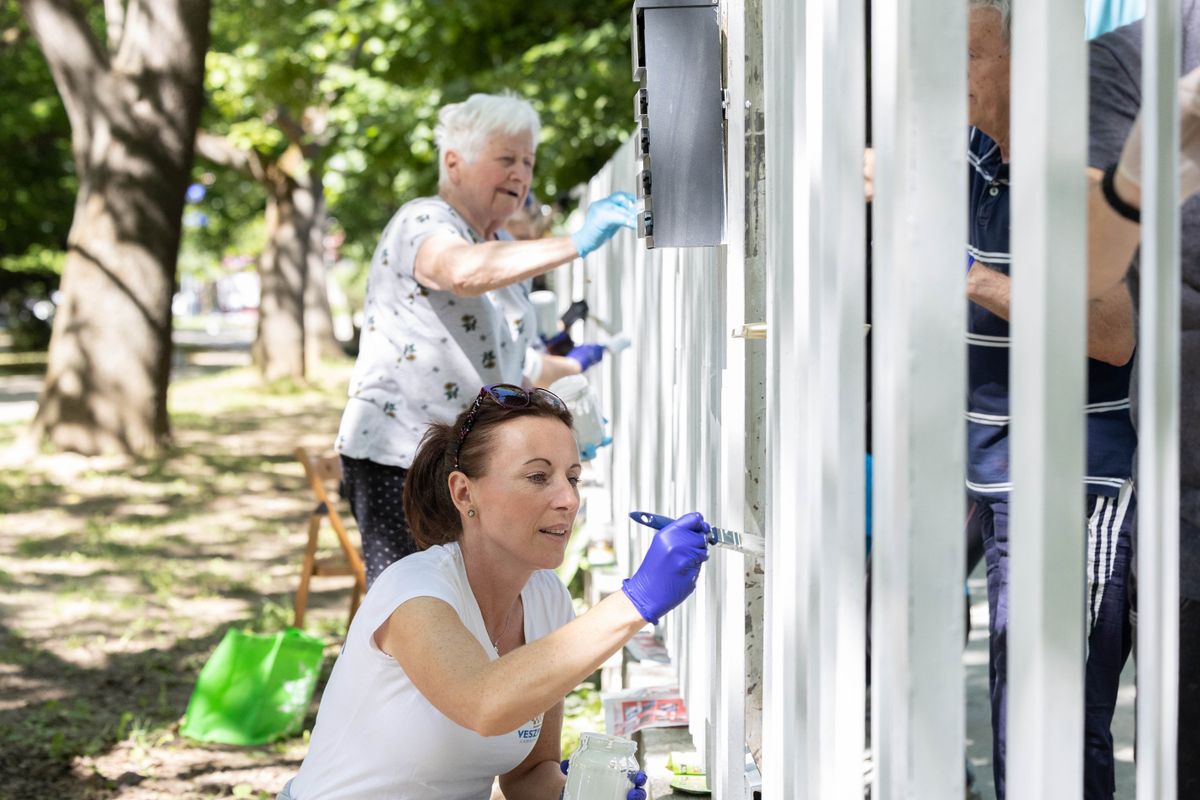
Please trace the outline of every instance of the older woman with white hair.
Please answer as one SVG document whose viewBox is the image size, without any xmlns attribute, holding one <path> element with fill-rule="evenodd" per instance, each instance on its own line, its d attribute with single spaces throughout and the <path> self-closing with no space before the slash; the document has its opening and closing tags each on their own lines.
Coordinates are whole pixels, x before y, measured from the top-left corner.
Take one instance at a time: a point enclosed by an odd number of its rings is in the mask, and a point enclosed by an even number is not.
<svg viewBox="0 0 1200 800">
<path fill-rule="evenodd" d="M 369 586 L 387 566 L 414 551 L 401 504 L 404 480 L 427 424 L 452 421 L 472 400 L 479 385 L 508 383 L 544 387 L 565 375 L 581 372 L 601 358 L 601 347 L 585 344 L 561 358 L 540 352 L 534 308 L 529 299 L 528 280 L 596 250 L 622 228 L 635 226 L 635 201 L 628 193 L 617 193 L 590 206 L 582 227 L 572 235 L 517 242 L 503 231 L 504 223 L 522 207 L 531 184 L 540 128 L 539 116 L 528 102 L 514 95 L 475 94 L 465 101 L 442 107 L 435 133 L 439 151 L 439 194 L 412 200 L 398 209 L 383 233 L 370 267 L 359 353 L 335 446 L 342 458 L 345 492 L 360 530 Z"/>
</svg>

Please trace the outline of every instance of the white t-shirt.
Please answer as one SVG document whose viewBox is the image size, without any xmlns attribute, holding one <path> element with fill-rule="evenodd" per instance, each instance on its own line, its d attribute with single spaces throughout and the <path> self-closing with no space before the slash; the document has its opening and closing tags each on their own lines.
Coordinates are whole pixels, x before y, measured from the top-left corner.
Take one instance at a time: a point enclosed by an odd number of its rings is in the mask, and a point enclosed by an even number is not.
<svg viewBox="0 0 1200 800">
<path fill-rule="evenodd" d="M 450 423 L 474 401 L 482 385 L 501 383 L 521 384 L 527 352 L 538 341 L 536 315 L 526 282 L 489 291 L 478 297 L 457 297 L 450 292 L 429 290 L 414 278 L 414 262 L 420 246 L 433 233 L 447 233 L 476 244 L 483 239 L 442 197 L 414 199 L 400 208 L 391 219 L 374 254 L 369 274 L 359 352 L 349 386 L 349 400 L 343 414 L 334 449 L 344 455 L 408 469 L 430 421 Z M 511 238 L 501 231 L 497 239 Z"/>
<path fill-rule="evenodd" d="M 355 617 L 322 698 L 307 757 L 290 785 L 290 796 L 298 800 L 488 800 L 494 778 L 515 768 L 529 755 L 541 732 L 542 714 L 504 736 L 484 737 L 455 723 L 435 708 L 413 685 L 397 661 L 377 648 L 373 635 L 399 605 L 414 597 L 435 597 L 450 604 L 493 661 L 499 657 L 489 639 L 479 608 L 469 585 L 459 545 L 450 543 L 413 554 L 391 565 L 375 581 Z M 574 614 L 569 592 L 552 570 L 536 571 L 522 591 L 525 642 L 531 642 L 572 621 Z"/>
</svg>

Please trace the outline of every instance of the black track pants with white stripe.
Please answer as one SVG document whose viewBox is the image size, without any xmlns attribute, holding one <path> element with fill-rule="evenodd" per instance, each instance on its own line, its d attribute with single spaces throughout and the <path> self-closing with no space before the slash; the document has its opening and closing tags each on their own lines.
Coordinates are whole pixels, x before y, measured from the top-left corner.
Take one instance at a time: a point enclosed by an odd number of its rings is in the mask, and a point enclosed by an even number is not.
<svg viewBox="0 0 1200 800">
<path fill-rule="evenodd" d="M 1133 523 L 1136 513 L 1132 483 L 1126 483 L 1117 497 L 1087 495 L 1087 637 L 1084 799 L 1089 800 L 1111 800 L 1115 793 L 1115 780 L 1111 726 L 1122 670 L 1132 646 L 1132 631 L 1128 613 Z M 1009 571 L 1009 506 L 1006 498 L 992 499 L 975 496 L 975 512 L 967 524 L 977 526 L 984 542 L 990 614 L 990 676 L 995 784 L 998 800 L 1004 800 L 1007 696 L 1007 646 Z"/>
</svg>

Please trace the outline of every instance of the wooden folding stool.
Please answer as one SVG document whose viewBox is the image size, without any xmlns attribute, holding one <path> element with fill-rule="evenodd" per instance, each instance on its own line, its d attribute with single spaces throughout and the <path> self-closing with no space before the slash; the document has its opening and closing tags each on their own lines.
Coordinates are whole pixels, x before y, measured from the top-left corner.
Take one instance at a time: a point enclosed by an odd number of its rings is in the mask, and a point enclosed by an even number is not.
<svg viewBox="0 0 1200 800">
<path fill-rule="evenodd" d="M 302 629 L 307 606 L 310 580 L 314 576 L 354 576 L 347 628 L 352 620 L 366 590 L 365 568 L 359 550 L 351 541 L 331 494 L 336 491 L 342 475 L 340 458 L 336 455 L 312 456 L 302 447 L 297 447 L 294 454 L 303 466 L 313 495 L 317 502 L 309 516 L 307 541 L 294 607 L 294 626 Z M 336 535 L 342 552 L 340 557 L 317 559 L 318 539 L 323 520 L 328 520 Z"/>
</svg>

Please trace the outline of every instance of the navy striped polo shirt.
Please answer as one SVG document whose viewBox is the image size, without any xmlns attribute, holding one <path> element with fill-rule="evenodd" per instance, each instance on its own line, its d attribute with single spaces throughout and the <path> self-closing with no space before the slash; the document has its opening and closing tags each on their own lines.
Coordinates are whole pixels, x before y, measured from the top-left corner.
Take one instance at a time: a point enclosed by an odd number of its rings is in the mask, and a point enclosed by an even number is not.
<svg viewBox="0 0 1200 800">
<path fill-rule="evenodd" d="M 1009 467 L 1009 323 L 976 303 L 968 302 L 968 421 L 967 488 L 973 494 L 988 497 L 1006 496 L 1012 485 Z M 1133 362 L 1117 367 L 1089 358 L 1087 404 L 1087 489 L 1090 493 L 1114 496 L 1131 474 L 1136 438 L 1130 415 L 1129 393 Z M 998 144 L 976 129 L 971 129 L 969 155 L 970 240 L 968 250 L 970 257 L 1004 274 L 1010 274 L 1010 203 L 1009 166 L 1002 161 Z"/>
</svg>

